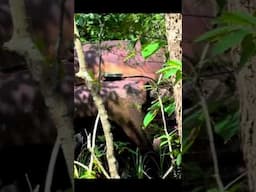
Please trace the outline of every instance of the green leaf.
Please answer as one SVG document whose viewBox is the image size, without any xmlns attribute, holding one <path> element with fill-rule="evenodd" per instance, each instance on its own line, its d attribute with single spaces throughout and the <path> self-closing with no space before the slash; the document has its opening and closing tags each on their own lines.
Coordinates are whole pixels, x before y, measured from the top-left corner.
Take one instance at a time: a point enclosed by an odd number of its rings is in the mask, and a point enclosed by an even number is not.
<svg viewBox="0 0 256 192">
<path fill-rule="evenodd" d="M 177 156 L 176 161 L 176 165 L 179 166 L 180 166 L 182 161 L 182 156 L 180 152 Z"/>
<path fill-rule="evenodd" d="M 157 115 L 156 110 L 152 111 L 149 111 L 145 116 L 143 122 L 143 126 L 146 128 L 152 121 L 156 116 Z"/>
<path fill-rule="evenodd" d="M 164 72 L 163 74 L 163 78 L 166 79 L 168 79 L 172 76 L 176 75 L 177 71 L 179 71 L 179 69 L 175 68 L 170 68 L 169 70 Z"/>
<path fill-rule="evenodd" d="M 233 136 L 239 131 L 239 113 L 237 112 L 232 115 L 229 115 L 227 116 L 222 120 L 215 125 L 214 130 L 218 135 L 219 135 L 226 141 L 228 140 Z"/>
<path fill-rule="evenodd" d="M 245 25 L 249 25 L 256 26 L 256 17 L 252 15 L 245 12 L 241 12 L 235 11 L 237 12 L 227 12 L 222 15 L 222 16 L 217 19 L 218 22 L 229 24 Z"/>
<path fill-rule="evenodd" d="M 156 52 L 160 47 L 160 43 L 158 42 L 153 42 L 155 43 L 151 43 L 146 46 L 141 52 L 141 53 L 143 57 L 144 58 L 146 59 Z"/>
<path fill-rule="evenodd" d="M 79 178 L 79 175 L 78 170 L 75 164 L 74 166 L 74 178 L 77 179 Z"/>
<path fill-rule="evenodd" d="M 181 68 L 182 66 L 182 62 L 179 60 L 169 60 L 169 62 L 168 60 L 166 64 L 172 66 L 176 66 Z"/>
<path fill-rule="evenodd" d="M 178 72 L 177 70 L 176 77 L 175 84 L 181 80 L 182 80 L 182 73 L 180 69 Z"/>
<path fill-rule="evenodd" d="M 81 175 L 80 179 L 96 179 L 95 173 L 92 171 L 84 171 L 86 172 L 82 175 Z"/>
<path fill-rule="evenodd" d="M 231 32 L 236 30 L 240 28 L 239 26 L 223 26 L 225 27 L 220 27 L 212 30 L 206 33 L 205 33 L 195 40 L 195 42 L 199 42 L 209 40 L 207 41 L 215 40 L 217 36 L 217 38 L 218 38 L 222 36 L 230 33 Z"/>
<path fill-rule="evenodd" d="M 153 111 L 157 111 L 156 110 L 158 111 L 160 109 L 160 105 L 159 100 L 155 100 L 153 104 L 150 106 L 149 110 Z"/>
<path fill-rule="evenodd" d="M 172 76 L 178 74 L 176 73 L 182 69 L 182 65 L 180 61 L 176 60 L 171 60 L 166 63 L 165 64 L 163 68 L 157 71 L 157 73 L 161 73 L 163 74 L 163 78 L 165 79 L 169 79 Z"/>
<path fill-rule="evenodd" d="M 243 30 L 237 30 L 232 32 L 228 34 L 227 34 L 220 39 L 218 41 L 213 47 L 212 51 L 214 56 L 222 53 L 231 48 L 240 43 L 247 34 L 248 36 L 248 32 Z"/>
<path fill-rule="evenodd" d="M 240 68 L 244 66 L 249 60 L 251 58 L 256 54 L 256 47 L 253 36 L 254 35 L 250 34 L 246 36 L 243 40 L 241 44 L 241 54 L 239 66 Z"/>
<path fill-rule="evenodd" d="M 164 110 L 168 115 L 169 116 L 173 114 L 175 110 L 175 103 L 173 103 L 169 105 L 165 107 L 164 106 Z"/>
</svg>

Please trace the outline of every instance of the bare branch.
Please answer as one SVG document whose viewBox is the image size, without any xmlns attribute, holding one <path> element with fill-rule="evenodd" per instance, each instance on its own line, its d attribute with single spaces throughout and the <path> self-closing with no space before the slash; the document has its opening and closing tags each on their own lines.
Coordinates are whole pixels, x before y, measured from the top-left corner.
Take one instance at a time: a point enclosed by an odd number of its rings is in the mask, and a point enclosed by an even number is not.
<svg viewBox="0 0 256 192">
<path fill-rule="evenodd" d="M 207 132 L 209 139 L 209 143 L 213 161 L 214 171 L 215 178 L 220 192 L 222 192 L 224 191 L 224 187 L 220 176 L 219 169 L 217 154 L 216 150 L 215 145 L 211 121 L 207 104 L 205 97 L 202 94 L 200 90 L 200 89 L 196 83 L 199 76 L 199 73 L 203 66 L 206 55 L 207 52 L 209 48 L 209 44 L 206 44 L 200 58 L 200 60 L 198 64 L 198 71 L 196 71 L 193 65 L 191 65 L 191 69 L 192 69 L 195 76 L 193 81 L 193 85 L 196 92 L 200 100 L 200 104 L 202 108 L 203 113 L 205 117 L 205 121 L 207 130 Z"/>
<path fill-rule="evenodd" d="M 107 159 L 111 178 L 120 178 L 120 177 L 117 170 L 116 161 L 114 154 L 114 148 L 111 130 L 111 126 L 108 120 L 107 112 L 104 106 L 103 102 L 101 98 L 97 93 L 94 86 L 95 86 L 93 80 L 90 76 L 88 72 L 87 73 L 86 65 L 81 43 L 79 39 L 79 34 L 75 23 L 74 21 L 75 35 L 75 46 L 77 53 L 78 59 L 80 66 L 79 72 L 77 75 L 86 81 L 85 82 L 85 83 L 88 87 L 91 93 L 99 114 L 103 129 L 106 141 L 107 155 Z"/>
</svg>

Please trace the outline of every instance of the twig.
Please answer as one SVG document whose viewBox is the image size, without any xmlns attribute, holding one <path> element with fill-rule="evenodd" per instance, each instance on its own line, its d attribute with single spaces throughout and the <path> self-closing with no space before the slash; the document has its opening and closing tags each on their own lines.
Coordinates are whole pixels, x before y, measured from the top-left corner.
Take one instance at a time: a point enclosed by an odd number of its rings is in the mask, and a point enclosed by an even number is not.
<svg viewBox="0 0 256 192">
<path fill-rule="evenodd" d="M 245 176 L 246 176 L 248 172 L 247 171 L 243 173 L 229 183 L 224 187 L 224 190 L 227 190 L 228 189 L 239 180 Z"/>
<path fill-rule="evenodd" d="M 184 110 L 183 113 L 184 117 L 185 117 L 192 113 L 199 107 L 200 107 L 200 103 L 196 103 L 196 104 L 189 108 Z"/>
<path fill-rule="evenodd" d="M 78 165 L 88 171 L 90 170 L 89 167 L 77 161 L 74 161 L 74 164 Z"/>
<path fill-rule="evenodd" d="M 143 170 L 142 169 L 143 174 L 149 179 L 152 179 L 152 177 L 151 177 Z"/>
<path fill-rule="evenodd" d="M 208 135 L 209 139 L 210 148 L 212 156 L 214 168 L 215 176 L 218 187 L 220 192 L 223 192 L 224 190 L 223 183 L 222 183 L 219 171 L 218 161 L 217 154 L 215 146 L 214 138 L 212 129 L 210 117 L 209 112 L 206 101 L 204 97 L 201 93 L 198 87 L 195 87 L 195 89 L 201 101 L 201 104 L 204 116 L 205 116 L 205 119 L 207 130 Z"/>
<path fill-rule="evenodd" d="M 39 192 L 40 188 L 40 187 L 39 183 L 38 186 L 37 184 L 33 191 L 34 192 Z"/>
<path fill-rule="evenodd" d="M 167 128 L 165 116 L 164 111 L 162 100 L 158 94 L 158 98 L 160 106 L 162 116 L 164 131 L 167 138 L 167 139 L 169 150 L 171 160 L 173 161 L 174 157 L 173 159 L 172 151 L 172 148 L 171 143 L 169 138 L 169 134 Z"/>
<path fill-rule="evenodd" d="M 173 169 L 173 166 L 170 166 L 168 170 L 166 172 L 162 177 L 162 179 L 164 179 L 170 174 Z"/>
<path fill-rule="evenodd" d="M 29 189 L 30 192 L 33 192 L 32 186 L 27 173 L 26 172 L 25 176 Z"/>
<path fill-rule="evenodd" d="M 206 101 L 199 88 L 196 84 L 199 73 L 203 66 L 206 55 L 209 48 L 209 44 L 207 43 L 205 46 L 201 56 L 198 65 L 198 71 L 197 73 L 194 67 L 195 66 L 191 66 L 194 71 L 195 76 L 193 84 L 195 90 L 200 100 L 200 102 L 205 118 L 206 125 L 208 137 L 209 137 L 209 143 L 213 161 L 214 170 L 216 182 L 218 186 L 220 192 L 222 192 L 224 191 L 224 187 L 220 176 L 219 171 L 218 161 L 217 154 L 215 146 L 214 138 L 211 123 L 211 121 L 208 108 Z"/>
</svg>

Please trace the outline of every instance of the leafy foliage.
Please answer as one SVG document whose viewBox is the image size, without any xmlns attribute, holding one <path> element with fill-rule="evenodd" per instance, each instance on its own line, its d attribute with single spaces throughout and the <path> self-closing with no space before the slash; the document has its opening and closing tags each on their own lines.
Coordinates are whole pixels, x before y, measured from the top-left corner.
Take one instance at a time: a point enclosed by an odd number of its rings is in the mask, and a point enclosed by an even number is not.
<svg viewBox="0 0 256 192">
<path fill-rule="evenodd" d="M 141 52 L 142 56 L 146 59 L 156 52 L 160 48 L 162 43 L 159 41 L 158 42 L 154 42 L 150 43 L 144 47 L 144 48 Z"/>
<path fill-rule="evenodd" d="M 77 25 L 83 42 L 91 42 L 109 40 L 129 40 L 133 42 L 140 40 L 142 44 L 145 44 L 157 40 L 165 43 L 165 25 L 164 14 L 95 14 L 89 13 L 91 14 L 75 14 L 75 20 Z"/>
<path fill-rule="evenodd" d="M 157 84 L 146 87 L 149 89 L 154 90 L 157 94 L 156 98 L 153 102 L 144 118 L 143 124 L 144 128 L 146 128 L 155 124 L 154 119 L 158 116 L 156 115 L 162 116 L 166 116 L 167 118 L 171 118 L 175 111 L 175 106 L 174 99 L 169 95 L 164 96 L 159 93 L 159 89 L 166 89 L 170 91 L 171 77 L 175 76 L 177 82 L 181 80 L 182 74 L 182 65 L 180 61 L 172 60 L 168 60 L 164 65 L 162 69 L 161 69 L 156 73 L 160 73 L 160 77 Z M 160 144 L 161 158 L 162 163 L 167 159 L 171 158 L 171 166 L 177 167 L 176 172 L 181 165 L 182 160 L 182 156 L 180 139 L 177 134 L 175 127 L 163 127 L 158 125 L 160 123 L 157 123 L 157 128 L 161 130 L 159 138 L 161 140 Z M 166 121 L 166 119 L 162 119 L 162 121 Z M 177 177 L 180 177 L 179 173 Z"/>
<path fill-rule="evenodd" d="M 252 56 L 256 55 L 256 30 L 255 32 L 256 24 L 256 17 L 247 13 L 243 12 L 225 12 L 220 17 L 215 20 L 215 22 L 218 26 L 217 28 L 206 33 L 197 39 L 196 42 L 204 41 L 208 41 L 214 43 L 212 50 L 213 55 L 217 55 L 221 54 L 230 49 L 239 46 L 241 47 L 241 55 L 239 64 L 239 68 L 243 67 L 243 66 Z"/>
<path fill-rule="evenodd" d="M 224 75 L 220 74 L 216 77 L 210 76 L 203 78 L 206 79 L 216 78 L 225 84 L 225 88 L 229 90 L 216 101 L 215 98 L 204 96 L 207 101 L 207 105 L 210 116 L 210 123 L 213 127 L 215 142 L 215 147 L 217 150 L 217 156 L 219 163 L 219 169 L 224 185 L 228 183 L 232 183 L 225 191 L 246 191 L 243 187 L 245 180 L 235 181 L 233 184 L 230 180 L 226 180 L 224 179 L 232 173 L 229 172 L 224 176 L 222 157 L 223 152 L 239 154 L 240 150 L 239 145 L 239 139 L 238 135 L 239 131 L 239 102 L 237 98 L 237 93 L 235 85 L 236 75 L 239 71 L 249 63 L 250 59 L 256 55 L 256 30 L 256 19 L 255 15 L 250 14 L 243 12 L 223 12 L 220 10 L 220 16 L 214 20 L 215 28 L 197 38 L 195 42 L 206 42 L 210 44 L 210 54 L 207 54 L 207 58 L 199 63 L 195 63 L 195 70 L 197 70 L 196 65 L 205 64 L 205 65 L 195 72 L 199 79 L 210 69 L 220 71 L 224 71 L 228 69 L 229 73 Z M 190 155 L 197 150 L 203 150 L 200 146 L 200 142 L 205 141 L 206 132 L 205 125 L 205 117 L 199 104 L 197 107 L 198 98 L 193 99 L 193 103 L 189 109 L 183 120 L 183 154 L 189 154 Z M 207 177 L 207 173 L 203 173 L 203 170 L 196 172 L 196 169 L 201 166 L 199 162 L 193 162 L 193 165 L 188 163 L 184 165 L 184 166 L 189 173 L 195 177 L 192 182 L 199 181 L 191 191 L 220 191 L 216 186 L 216 181 L 211 177 Z M 232 53 L 232 51 L 240 53 L 240 57 L 237 63 L 227 61 L 227 53 Z M 225 0 L 217 0 L 220 9 L 224 9 L 225 5 Z M 203 169 L 210 174 L 213 172 L 212 167 Z M 202 89 L 202 85 L 200 81 L 199 83 L 194 85 Z M 203 181 L 199 182 L 200 178 L 207 178 Z M 228 80 L 233 79 L 232 86 Z M 225 61 L 222 63 L 216 63 L 216 61 Z M 214 155 L 207 152 L 207 148 L 205 154 Z M 227 169 L 238 169 L 238 167 L 234 168 L 232 167 Z M 234 148 L 234 143 L 238 145 Z M 235 174 L 240 174 L 238 170 Z M 243 165 L 239 165 L 240 169 Z M 205 187 L 203 183 L 207 183 Z"/>
<path fill-rule="evenodd" d="M 167 44 L 165 37 L 165 23 L 164 14 L 75 14 L 75 21 L 79 30 L 82 42 L 87 43 L 98 42 L 108 40 L 129 40 L 131 43 L 131 50 L 137 41 L 140 41 L 142 45 L 141 55 L 146 59 L 156 52 L 160 48 Z M 161 97 L 161 103 L 157 100 L 153 102 L 147 114 L 144 119 L 144 127 L 154 127 L 155 138 L 159 136 L 161 140 L 160 146 L 161 164 L 160 164 L 162 176 L 170 166 L 179 167 L 182 161 L 180 149 L 180 139 L 175 131 L 174 127 L 168 127 L 169 134 L 165 135 L 162 125 L 162 119 L 156 121 L 156 116 L 161 114 L 161 106 L 169 119 L 172 116 L 175 110 L 175 104 L 173 100 L 170 96 Z M 123 177 L 131 177 L 144 178 L 144 160 L 139 152 L 140 151 L 130 149 L 129 147 L 121 142 L 115 141 L 115 152 L 121 155 L 126 154 L 125 168 L 123 166 Z M 153 89 L 157 89 L 160 87 L 169 91 L 171 88 L 170 77 L 176 74 L 176 79 L 177 81 L 181 80 L 181 62 L 177 61 L 168 61 L 164 66 L 163 70 L 158 72 L 158 73 L 163 75 Z M 95 154 L 100 161 L 104 163 L 105 161 L 104 156 L 100 155 L 105 153 L 104 148 L 98 147 L 103 145 L 99 135 L 96 142 Z M 87 150 L 87 153 L 83 152 L 85 156 L 79 160 L 83 163 L 87 165 L 90 154 Z M 78 171 L 78 178 L 85 177 L 91 178 L 91 173 Z M 104 177 L 100 169 L 96 170 L 96 164 L 94 164 L 93 169 L 97 178 L 100 177 Z M 134 52 L 132 50 L 126 59 L 134 56 Z M 172 151 L 168 149 L 169 142 L 171 142 Z M 164 167 L 164 162 L 168 162 L 168 168 Z M 170 155 L 174 157 L 170 162 Z M 174 174 L 169 177 L 172 177 L 176 174 Z M 174 177 L 180 177 L 180 175 L 176 176 Z"/>
</svg>

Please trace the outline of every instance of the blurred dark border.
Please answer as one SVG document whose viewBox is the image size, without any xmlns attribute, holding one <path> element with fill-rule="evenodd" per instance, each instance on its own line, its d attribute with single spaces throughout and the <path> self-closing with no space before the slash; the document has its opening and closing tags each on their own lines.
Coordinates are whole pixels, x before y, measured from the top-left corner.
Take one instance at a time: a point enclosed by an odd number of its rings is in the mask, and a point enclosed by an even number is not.
<svg viewBox="0 0 256 192">
<path fill-rule="evenodd" d="M 159 180 L 139 179 L 105 179 L 89 180 L 85 179 L 83 180 L 75 179 L 75 192 L 86 191 L 97 192 L 95 191 L 116 192 L 135 192 L 140 191 L 138 192 L 147 191 L 153 191 L 157 192 L 160 190 L 165 190 L 175 192 L 180 192 L 182 191 L 181 186 L 182 180 L 172 180 L 168 179 L 164 180 L 160 179 Z"/>
<path fill-rule="evenodd" d="M 172 1 L 164 0 L 157 0 L 153 1 L 149 0 L 128 0 L 124 1 L 108 0 L 75 0 L 75 13 L 107 13 L 111 12 L 118 13 L 167 13 L 171 12 L 176 13 L 180 13 L 181 11 L 181 0 L 170 0 Z"/>
</svg>

